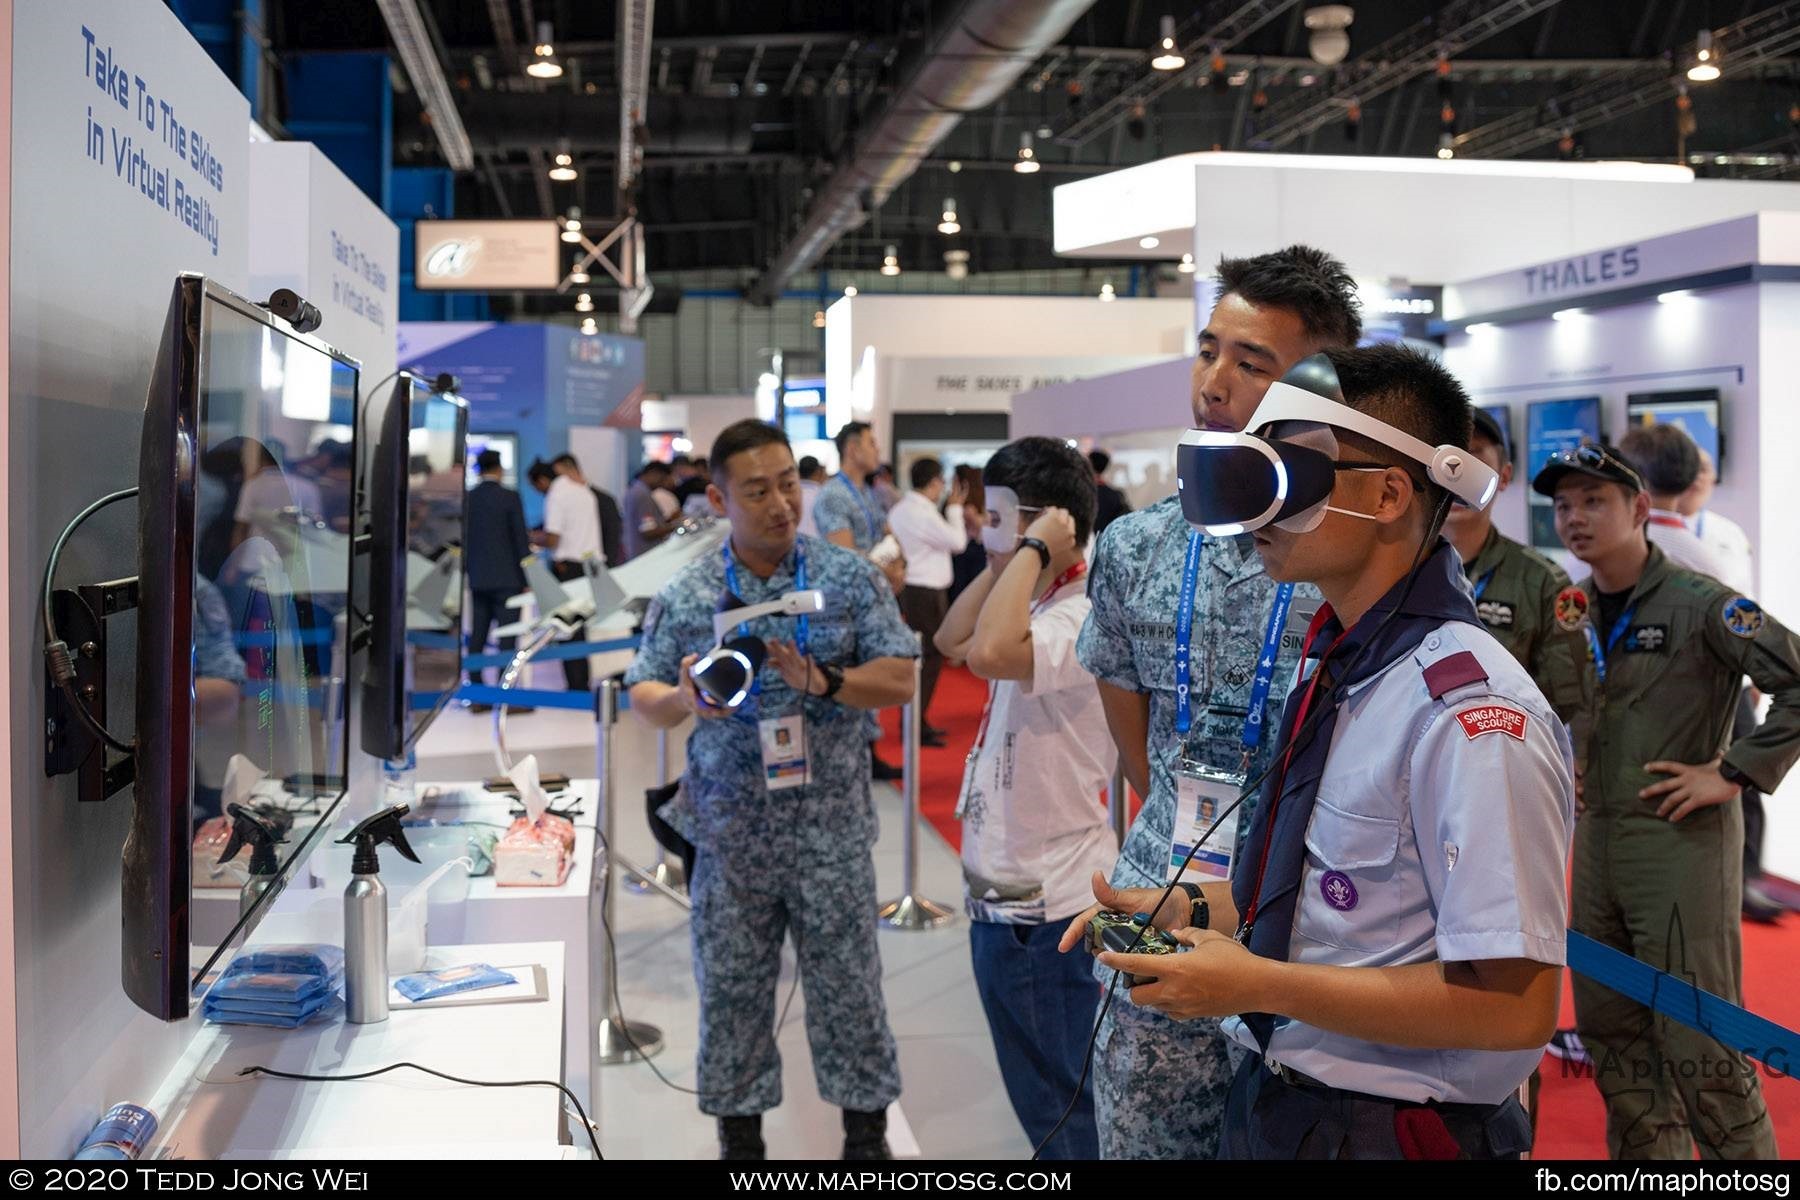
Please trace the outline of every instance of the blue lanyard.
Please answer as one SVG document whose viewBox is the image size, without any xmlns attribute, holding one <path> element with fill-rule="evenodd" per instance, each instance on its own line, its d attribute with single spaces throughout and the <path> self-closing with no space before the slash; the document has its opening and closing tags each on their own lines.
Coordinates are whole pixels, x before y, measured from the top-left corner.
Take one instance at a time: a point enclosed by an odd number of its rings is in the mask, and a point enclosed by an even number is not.
<svg viewBox="0 0 1800 1200">
<path fill-rule="evenodd" d="M 880 527 L 875 515 L 862 489 L 852 482 L 845 472 L 840 471 L 836 478 L 842 481 L 849 490 L 863 512 L 869 528 L 869 535 L 872 542 L 880 538 Z"/>
<path fill-rule="evenodd" d="M 1491 568 L 1476 581 L 1473 586 L 1473 599 L 1479 601 L 1498 569 L 1497 567 Z"/>
<path fill-rule="evenodd" d="M 1193 614 L 1203 537 L 1198 531 L 1190 533 L 1184 564 L 1181 595 L 1176 624 L 1175 675 L 1177 709 L 1175 723 L 1177 734 L 1185 735 L 1191 730 L 1191 653 Z M 1272 687 L 1281 636 L 1294 593 L 1294 584 L 1283 584 L 1278 587 L 1265 631 L 1241 739 L 1245 752 L 1253 751 L 1260 744 L 1263 728 L 1263 711 Z"/>
<path fill-rule="evenodd" d="M 1615 622 L 1603 648 L 1597 633 L 1591 621 L 1586 625 L 1586 632 L 1594 658 L 1599 682 L 1605 684 L 1607 676 L 1607 656 L 1617 644 L 1627 628 L 1635 612 L 1635 603 L 1623 612 Z"/>
<path fill-rule="evenodd" d="M 729 537 L 727 537 L 721 548 L 727 585 L 734 596 L 745 599 L 740 589 Z M 796 538 L 795 551 L 795 590 L 802 591 L 807 590 L 808 575 L 804 542 Z M 797 618 L 796 647 L 803 659 L 809 652 L 809 616 L 802 615 Z M 738 636 L 749 636 L 749 622 L 738 625 Z M 760 678 L 753 683 L 753 691 L 760 692 Z"/>
</svg>

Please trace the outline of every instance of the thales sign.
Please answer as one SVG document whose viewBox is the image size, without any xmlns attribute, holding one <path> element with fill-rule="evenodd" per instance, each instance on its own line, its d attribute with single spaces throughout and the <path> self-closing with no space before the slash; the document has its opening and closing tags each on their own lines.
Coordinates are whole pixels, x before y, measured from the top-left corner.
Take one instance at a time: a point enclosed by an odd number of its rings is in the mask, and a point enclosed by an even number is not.
<svg viewBox="0 0 1800 1200">
<path fill-rule="evenodd" d="M 1635 244 L 1571 258 L 1558 260 L 1523 269 L 1522 274 L 1527 295 L 1533 298 L 1555 298 L 1627 281 L 1638 275 L 1641 269 L 1640 247 Z"/>
</svg>

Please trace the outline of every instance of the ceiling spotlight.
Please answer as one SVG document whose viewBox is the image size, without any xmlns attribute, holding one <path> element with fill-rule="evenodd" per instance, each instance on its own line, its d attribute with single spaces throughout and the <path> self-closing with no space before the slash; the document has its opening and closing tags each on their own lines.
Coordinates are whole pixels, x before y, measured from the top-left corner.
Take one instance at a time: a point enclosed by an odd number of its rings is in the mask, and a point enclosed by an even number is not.
<svg viewBox="0 0 1800 1200">
<path fill-rule="evenodd" d="M 583 292 L 578 295 L 575 306 L 575 311 L 585 313 L 593 311 L 595 307 L 590 293 Z"/>
<path fill-rule="evenodd" d="M 569 276 L 569 280 L 572 284 L 581 285 L 586 285 L 591 281 L 591 277 L 587 271 L 578 265 L 571 272 Z"/>
<path fill-rule="evenodd" d="M 960 173 L 963 163 L 959 160 L 952 160 L 948 165 L 948 170 L 953 174 Z"/>
<path fill-rule="evenodd" d="M 1687 71 L 1687 79 L 1696 82 L 1710 82 L 1719 79 L 1721 75 L 1721 54 L 1714 42 L 1711 30 L 1702 29 L 1698 35 L 1694 61 Z"/>
<path fill-rule="evenodd" d="M 859 294 L 859 290 L 853 283 L 845 286 L 843 294 L 846 298 L 852 298 Z"/>
<path fill-rule="evenodd" d="M 578 172 L 573 166 L 572 155 L 566 152 L 558 152 L 554 157 L 554 165 L 548 172 L 549 178 L 558 182 L 567 182 L 574 181 L 578 176 Z"/>
<path fill-rule="evenodd" d="M 1436 154 L 1440 160 L 1449 160 L 1455 157 L 1454 138 L 1450 130 L 1445 130 L 1440 133 Z"/>
<path fill-rule="evenodd" d="M 937 227 L 939 232 L 948 235 L 953 235 L 961 231 L 962 227 L 958 219 L 955 200 L 951 198 L 947 198 L 944 203 L 941 220 Z"/>
<path fill-rule="evenodd" d="M 827 322 L 826 315 L 823 309 L 815 310 L 812 319 L 812 326 L 816 329 L 825 329 Z"/>
<path fill-rule="evenodd" d="M 580 327 L 581 334 L 592 336 L 598 333 L 597 323 L 596 319 L 590 316 L 584 319 Z"/>
<path fill-rule="evenodd" d="M 1554 321 L 1561 322 L 1572 320 L 1583 315 L 1583 310 L 1579 308 L 1569 308 L 1571 309 L 1557 310 L 1551 314 Z"/>
<path fill-rule="evenodd" d="M 1098 295 L 1098 299 L 1102 302 L 1110 303 L 1117 299 L 1113 283 L 1109 280 L 1104 282 Z"/>
<path fill-rule="evenodd" d="M 1148 235 L 1140 238 L 1139 243 L 1140 247 L 1144 249 L 1156 249 L 1160 244 L 1160 239 L 1153 235 Z"/>
<path fill-rule="evenodd" d="M 882 275 L 891 277 L 901 275 L 901 270 L 897 253 L 897 246 L 889 243 L 885 248 L 884 259 L 879 271 Z"/>
<path fill-rule="evenodd" d="M 1186 65 L 1186 60 L 1178 48 L 1175 41 L 1176 25 L 1174 16 L 1165 14 L 1161 17 L 1160 36 L 1154 48 L 1154 56 L 1151 61 L 1152 68 L 1161 71 L 1177 71 Z"/>
<path fill-rule="evenodd" d="M 1309 51 L 1314 61 L 1322 65 L 1331 66 L 1343 61 L 1351 47 L 1348 28 L 1353 22 L 1355 13 L 1352 6 L 1340 4 L 1313 6 L 1304 14 L 1304 25 L 1310 30 Z"/>
<path fill-rule="evenodd" d="M 557 58 L 552 43 L 552 30 L 551 23 L 547 21 L 540 21 L 537 27 L 538 36 L 531 60 L 525 69 L 527 74 L 540 79 L 552 79 L 560 77 L 563 73 L 563 68 Z"/>
<path fill-rule="evenodd" d="M 1479 334 L 1496 329 L 1498 326 L 1489 322 L 1478 322 L 1470 324 L 1466 327 L 1465 332 L 1471 334 Z"/>
<path fill-rule="evenodd" d="M 959 281 L 965 279 L 969 272 L 970 252 L 962 248 L 945 252 L 944 257 L 946 274 L 950 279 Z"/>
<path fill-rule="evenodd" d="M 582 224 L 579 208 L 571 207 L 563 223 L 563 228 L 560 236 L 562 241 L 570 243 L 578 243 L 582 241 Z"/>
<path fill-rule="evenodd" d="M 1681 303 L 1695 298 L 1695 293 L 1687 290 L 1677 290 L 1658 294 L 1657 299 L 1660 304 L 1672 304 Z"/>
<path fill-rule="evenodd" d="M 1194 257 L 1192 253 L 1184 253 L 1177 268 L 1180 273 L 1187 274 L 1193 274 L 1196 270 L 1196 265 Z"/>
<path fill-rule="evenodd" d="M 1024 174 L 1037 173 L 1042 166 L 1036 159 L 1033 147 L 1033 135 L 1029 130 L 1021 132 L 1020 144 L 1017 159 L 1013 165 L 1014 172 Z"/>
</svg>

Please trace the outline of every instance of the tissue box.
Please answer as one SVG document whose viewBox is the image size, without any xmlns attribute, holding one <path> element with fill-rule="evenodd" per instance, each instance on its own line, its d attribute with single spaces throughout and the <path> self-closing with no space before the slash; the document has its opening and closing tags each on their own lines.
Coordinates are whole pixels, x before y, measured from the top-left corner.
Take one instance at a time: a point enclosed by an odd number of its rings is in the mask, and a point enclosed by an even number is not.
<svg viewBox="0 0 1800 1200">
<path fill-rule="evenodd" d="M 222 866 L 217 862 L 231 839 L 232 823 L 228 818 L 222 816 L 209 819 L 201 824 L 195 835 L 192 845 L 192 887 L 240 889 L 246 877 L 251 850 L 246 844 L 227 866 Z M 230 864 L 242 868 L 235 871 L 230 869 Z"/>
<path fill-rule="evenodd" d="M 497 886 L 560 886 L 567 878 L 573 866 L 575 838 L 574 825 L 569 820 L 546 813 L 536 824 L 519 817 L 498 842 L 494 854 L 494 878 Z"/>
</svg>

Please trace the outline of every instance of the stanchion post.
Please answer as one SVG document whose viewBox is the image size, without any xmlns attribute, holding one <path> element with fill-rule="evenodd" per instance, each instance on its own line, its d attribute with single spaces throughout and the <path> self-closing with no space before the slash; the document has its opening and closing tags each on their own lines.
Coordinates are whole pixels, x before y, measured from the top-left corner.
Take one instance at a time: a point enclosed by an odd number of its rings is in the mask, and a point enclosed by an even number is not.
<svg viewBox="0 0 1800 1200">
<path fill-rule="evenodd" d="M 919 930 L 936 928 L 953 920 L 954 912 L 947 907 L 918 895 L 919 774 L 920 734 L 923 717 L 921 687 L 922 658 L 913 658 L 913 698 L 902 710 L 904 747 L 902 791 L 904 803 L 903 834 L 903 894 L 896 900 L 884 904 L 878 911 L 878 921 L 888 929 Z"/>
<path fill-rule="evenodd" d="M 666 894 L 671 892 L 685 896 L 687 883 L 682 862 L 665 848 L 659 848 L 660 860 L 649 873 L 650 877 L 630 872 L 624 880 L 624 886 L 634 894 L 644 894 L 658 888 Z M 657 732 L 657 760 L 655 786 L 659 788 L 665 786 L 669 779 L 669 750 L 670 730 L 660 728 Z"/>
<path fill-rule="evenodd" d="M 1121 849 L 1126 837 L 1130 821 L 1128 797 L 1128 787 L 1122 758 L 1115 768 L 1109 788 L 1109 815 L 1116 844 Z"/>
<path fill-rule="evenodd" d="M 615 844 L 617 797 L 614 754 L 614 736 L 618 714 L 618 682 L 608 678 L 599 685 L 595 707 L 599 726 L 596 742 L 600 814 L 600 830 L 589 894 L 590 992 L 590 1067 L 615 1064 L 653 1055 L 663 1047 L 663 1035 L 655 1025 L 626 1021 L 616 1003 L 615 966 L 608 930 L 613 930 L 613 887 L 608 884 L 619 875 L 619 861 L 610 848 Z M 599 1072 L 590 1071 L 595 1112 L 599 1109 Z"/>
</svg>

